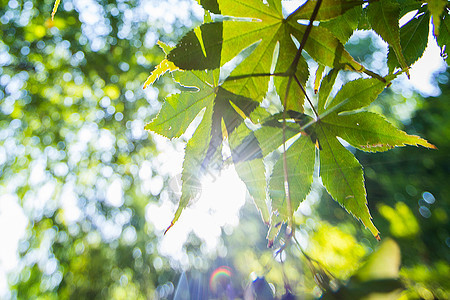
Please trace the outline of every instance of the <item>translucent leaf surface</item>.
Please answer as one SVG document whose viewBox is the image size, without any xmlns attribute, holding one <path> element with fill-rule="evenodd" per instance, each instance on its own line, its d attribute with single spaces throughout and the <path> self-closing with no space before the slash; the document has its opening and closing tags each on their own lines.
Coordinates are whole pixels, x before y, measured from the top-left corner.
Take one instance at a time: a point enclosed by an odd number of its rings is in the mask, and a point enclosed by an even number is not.
<svg viewBox="0 0 450 300">
<path fill-rule="evenodd" d="M 156 118 L 146 125 L 145 129 L 150 130 L 169 138 L 179 137 L 187 128 L 197 115 L 208 103 L 213 101 L 216 97 L 215 90 L 218 80 L 218 71 L 212 72 L 189 71 L 187 72 L 178 72 L 174 74 L 175 80 L 183 86 L 191 88 L 191 90 L 169 96 L 165 101 L 159 113 Z"/>
<path fill-rule="evenodd" d="M 337 139 L 335 135 L 323 125 L 318 133 L 319 140 L 321 140 L 322 148 L 320 152 L 320 174 L 323 184 L 331 196 L 350 213 L 362 222 L 372 233 L 378 240 L 379 232 L 372 222 L 372 218 L 368 210 L 367 204 L 362 167 L 353 154 L 343 147 Z"/>
<path fill-rule="evenodd" d="M 317 123 L 313 125 L 322 149 L 319 153 L 320 159 L 320 173 L 323 183 L 330 195 L 348 211 L 358 219 L 378 238 L 378 231 L 372 222 L 367 204 L 362 167 L 356 159 L 340 142 L 337 137 L 342 138 L 353 146 L 361 150 L 373 152 L 380 151 L 385 151 L 397 146 L 412 145 L 420 145 L 430 148 L 436 147 L 418 136 L 411 136 L 396 128 L 382 117 L 373 113 L 368 112 L 354 111 L 365 107 L 372 103 L 384 89 L 386 84 L 376 79 L 360 79 L 345 84 L 327 107 L 323 97 L 319 102 L 319 111 L 323 116 Z M 327 85 L 325 94 L 330 90 L 328 82 L 332 82 L 333 73 L 329 73 L 322 83 Z M 391 75 L 385 78 L 387 82 L 391 81 L 396 75 Z"/>
<path fill-rule="evenodd" d="M 404 56 L 407 64 L 411 65 L 419 59 L 423 54 L 428 42 L 429 25 L 429 21 L 430 17 L 428 13 L 423 14 L 418 14 L 411 20 L 403 26 L 400 30 L 400 34 L 401 44 Z M 398 61 L 391 48 L 388 55 L 388 65 L 391 72 L 395 67 L 400 66 Z"/>
<path fill-rule="evenodd" d="M 403 70 L 407 70 L 409 66 L 406 61 L 402 51 L 402 47 L 400 43 L 400 34 L 398 21 L 400 12 L 400 6 L 395 0 L 382 0 L 375 2 L 371 2 L 368 8 L 367 15 L 371 25 L 374 30 L 393 48 L 397 58 Z"/>
<path fill-rule="evenodd" d="M 357 63 L 345 49 L 341 42 L 326 29 L 321 27 L 312 27 L 310 35 L 304 47 L 307 53 L 316 61 L 323 65 L 330 67 L 334 67 L 361 72 L 366 69 L 361 64 Z M 297 40 L 301 40 L 306 30 L 307 26 L 290 22 L 293 26 L 293 34 Z"/>
<path fill-rule="evenodd" d="M 342 44 L 345 44 L 357 28 L 361 17 L 362 10 L 362 6 L 356 6 L 351 9 L 347 10 L 345 13 L 338 17 L 327 21 L 321 22 L 320 25 L 324 27 L 332 33 L 336 37 L 337 37 Z"/>
<path fill-rule="evenodd" d="M 280 157 L 274 167 L 269 186 L 272 200 L 272 208 L 277 211 L 281 215 L 283 219 L 289 218 L 298 208 L 300 204 L 306 197 L 308 195 L 311 188 L 314 170 L 315 156 L 315 147 L 311 140 L 307 137 L 303 137 L 294 142 L 294 144 L 286 151 L 287 171 L 292 211 L 288 212 L 287 197 L 285 191 L 283 160 L 283 156 Z"/>
</svg>

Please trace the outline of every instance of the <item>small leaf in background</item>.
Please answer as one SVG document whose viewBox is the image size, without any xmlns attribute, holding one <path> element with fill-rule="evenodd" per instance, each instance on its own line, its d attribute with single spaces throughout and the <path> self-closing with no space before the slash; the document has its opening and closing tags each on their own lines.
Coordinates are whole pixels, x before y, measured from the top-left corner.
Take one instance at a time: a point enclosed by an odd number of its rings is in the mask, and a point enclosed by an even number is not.
<svg viewBox="0 0 450 300">
<path fill-rule="evenodd" d="M 429 0 L 427 1 L 428 9 L 431 13 L 433 24 L 433 32 L 435 36 L 435 37 L 439 36 L 439 32 L 441 20 L 441 15 L 445 14 L 446 12 L 446 7 L 449 1 L 445 0 Z"/>
<path fill-rule="evenodd" d="M 390 222 L 390 230 L 391 234 L 395 237 L 402 238 L 408 238 L 412 239 L 417 238 L 417 236 L 420 231 L 420 227 L 417 219 L 411 209 L 403 202 L 397 202 L 394 208 L 384 204 L 381 204 L 378 208 L 381 215 Z"/>
<path fill-rule="evenodd" d="M 403 55 L 402 48 L 400 41 L 399 18 L 400 10 L 400 6 L 395 0 L 382 0 L 375 2 L 371 2 L 367 10 L 367 15 L 372 27 L 382 38 L 385 41 L 393 48 L 402 69 L 407 72 L 409 78 L 409 72 L 408 70 L 409 66 Z"/>
<path fill-rule="evenodd" d="M 450 18 L 448 15 L 444 15 L 444 17 L 440 24 L 440 31 L 439 35 L 437 39 L 438 44 L 441 49 L 441 55 L 446 61 L 449 55 L 450 45 Z"/>
<path fill-rule="evenodd" d="M 369 299 L 390 300 L 399 299 L 400 293 L 404 288 L 402 281 L 399 278 L 399 274 L 401 259 L 400 249 L 397 243 L 391 239 L 387 239 L 380 244 L 377 250 L 370 255 L 367 260 L 352 276 L 345 285 L 340 286 L 338 290 L 328 290 L 322 297 L 322 299 Z"/>
<path fill-rule="evenodd" d="M 365 281 L 379 279 L 394 279 L 398 278 L 401 260 L 401 256 L 400 249 L 398 245 L 393 239 L 387 239 L 382 242 L 378 249 L 374 252 L 360 269 L 354 274 L 354 278 L 360 282 Z"/>
<path fill-rule="evenodd" d="M 423 54 L 428 42 L 429 25 L 430 13 L 423 13 L 418 12 L 415 17 L 403 26 L 400 30 L 400 37 L 401 47 L 407 64 L 411 65 L 417 61 Z M 390 46 L 388 56 L 388 65 L 390 72 L 393 72 L 394 68 L 400 66 L 399 62 L 392 48 Z"/>
</svg>

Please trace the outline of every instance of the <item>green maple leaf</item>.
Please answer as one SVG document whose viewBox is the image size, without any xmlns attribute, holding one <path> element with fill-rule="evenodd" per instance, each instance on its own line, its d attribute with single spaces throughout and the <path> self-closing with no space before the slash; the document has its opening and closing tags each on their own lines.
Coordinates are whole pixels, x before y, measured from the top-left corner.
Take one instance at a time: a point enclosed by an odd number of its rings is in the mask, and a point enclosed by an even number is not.
<svg viewBox="0 0 450 300">
<path fill-rule="evenodd" d="M 320 8 L 316 18 L 317 21 L 323 21 L 335 18 L 342 15 L 349 10 L 355 7 L 361 7 L 365 1 L 359 0 L 323 0 Z M 292 13 L 291 17 L 297 19 L 304 19 L 308 20 L 313 12 L 318 1 L 316 0 L 310 0 L 300 7 L 293 13 Z"/>
<path fill-rule="evenodd" d="M 396 55 L 398 61 L 403 70 L 407 72 L 409 66 L 403 54 L 400 39 L 399 18 L 401 8 L 399 3 L 394 0 L 382 0 L 375 2 L 371 2 L 367 10 L 367 15 L 373 30 L 379 34 L 382 38 L 385 41 L 392 47 Z"/>
<path fill-rule="evenodd" d="M 190 88 L 195 90 L 180 93 L 172 95 L 165 99 L 164 103 L 156 118 L 146 125 L 145 129 L 155 132 L 169 138 L 175 138 L 180 136 L 187 128 L 202 109 L 208 104 L 213 102 L 216 97 L 216 89 L 218 86 L 219 72 L 217 70 L 212 72 L 198 71 L 188 71 L 182 72 L 178 71 L 173 73 L 175 81 L 185 88 Z"/>
<path fill-rule="evenodd" d="M 286 160 L 289 190 L 291 203 L 291 208 L 288 207 L 287 199 L 285 189 L 285 172 L 283 164 L 283 156 L 278 160 L 274 167 L 269 186 L 270 193 L 272 200 L 272 208 L 277 211 L 284 221 L 291 217 L 293 212 L 297 210 L 300 204 L 306 197 L 310 191 L 313 179 L 315 159 L 315 146 L 308 137 L 301 137 L 293 143 L 286 152 Z"/>
<path fill-rule="evenodd" d="M 235 0 L 228 1 L 218 0 L 223 15 L 231 16 L 242 19 L 223 22 L 223 36 L 222 63 L 229 61 L 237 55 L 244 49 L 256 43 L 257 45 L 250 55 L 232 71 L 230 79 L 223 84 L 225 88 L 237 94 L 243 95 L 259 101 L 265 96 L 269 81 L 268 76 L 242 78 L 237 80 L 231 78 L 251 74 L 271 74 L 272 62 L 276 62 L 274 73 L 286 72 L 296 53 L 297 49 L 290 35 L 292 29 L 283 16 L 281 6 L 281 1 L 268 1 L 268 6 L 259 0 L 251 0 L 247 1 Z M 299 86 L 293 86 L 286 103 L 289 109 L 302 110 L 304 96 Z M 304 86 L 309 75 L 308 68 L 305 59 L 301 56 L 296 75 Z M 287 77 L 275 77 L 275 83 L 276 89 L 280 95 L 286 91 Z M 279 48 L 278 55 L 274 57 L 275 48 Z"/>
<path fill-rule="evenodd" d="M 430 14 L 427 12 L 423 13 L 419 10 L 416 14 L 410 21 L 400 28 L 400 41 L 405 60 L 408 65 L 411 65 L 419 59 L 423 54 L 428 42 L 429 24 L 430 18 Z M 394 68 L 400 65 L 396 56 L 392 50 L 390 46 L 388 56 L 388 65 L 391 72 L 392 72 Z"/>
<path fill-rule="evenodd" d="M 171 226 L 177 221 L 182 211 L 199 192 L 201 179 L 211 162 L 221 157 L 221 146 L 225 137 L 232 134 L 243 122 L 246 117 L 260 104 L 245 97 L 234 94 L 224 89 L 219 83 L 219 70 L 212 71 L 174 71 L 174 79 L 185 90 L 181 93 L 169 96 L 165 101 L 159 113 L 145 128 L 169 138 L 179 137 L 199 114 L 205 109 L 201 122 L 194 134 L 187 144 L 183 166 L 182 178 L 182 193 L 179 205 Z M 256 154 L 252 157 L 248 157 L 239 160 L 247 167 L 238 169 L 238 173 L 246 184 L 250 193 L 254 197 L 267 223 L 269 218 L 267 207 L 264 211 L 261 201 L 265 201 L 266 197 L 261 192 L 265 193 L 264 166 L 262 162 L 262 155 Z M 255 176 L 245 175 L 253 169 L 255 174 L 260 175 L 262 169 L 263 179 L 254 180 Z M 252 161 L 256 159 L 260 159 L 259 163 Z M 240 161 L 235 159 L 236 164 Z M 262 190 L 261 182 L 264 183 Z"/>
<path fill-rule="evenodd" d="M 449 55 L 450 43 L 450 18 L 448 15 L 444 15 L 444 17 L 440 24 L 439 37 L 438 35 L 437 40 L 438 44 L 441 49 L 441 55 L 446 61 Z"/>
<path fill-rule="evenodd" d="M 218 161 L 222 164 L 222 147 L 224 140 L 228 138 L 233 162 L 239 176 L 245 183 L 264 221 L 270 223 L 269 244 L 280 229 L 280 224 L 289 219 L 309 193 L 313 179 L 316 151 L 320 158 L 320 176 L 325 187 L 332 197 L 367 227 L 378 239 L 378 231 L 372 222 L 367 204 L 362 167 L 354 156 L 341 144 L 338 137 L 358 149 L 371 152 L 384 151 L 397 146 L 412 145 L 435 147 L 419 137 L 409 135 L 390 124 L 381 116 L 360 110 L 371 104 L 396 75 L 391 75 L 385 79 L 360 79 L 347 83 L 332 100 L 329 96 L 340 69 L 370 73 L 345 50 L 343 45 L 356 27 L 361 17 L 361 1 L 344 1 L 324 0 L 317 16 L 322 22 L 320 26 L 305 26 L 296 20 L 310 18 L 316 2 L 311 0 L 287 18 L 283 17 L 280 0 L 267 0 L 266 4 L 259 0 L 200 0 L 200 4 L 209 11 L 226 16 L 223 21 L 204 24 L 187 33 L 167 56 L 167 63 L 150 76 L 156 78 L 166 71 L 180 69 L 190 71 L 174 71 L 174 78 L 183 91 L 167 98 L 158 115 L 146 128 L 169 138 L 179 137 L 199 114 L 203 114 L 201 122 L 187 144 L 182 176 L 182 196 L 171 226 L 177 221 L 182 211 L 198 193 L 202 177 L 211 163 Z M 303 113 L 304 86 L 310 73 L 305 60 L 301 55 L 295 70 L 296 81 L 287 89 L 288 82 L 292 79 L 292 62 L 298 51 L 292 38 L 302 41 L 306 34 L 308 38 L 302 47 L 321 66 L 317 74 L 315 86 L 319 85 L 325 66 L 333 68 L 321 81 L 316 119 Z M 403 39 L 398 38 L 398 27 L 386 28 L 393 22 L 374 18 L 378 11 L 383 17 L 394 16 L 397 23 L 400 9 L 389 0 L 382 0 L 386 7 L 371 2 L 368 13 L 371 24 L 380 35 L 391 44 L 402 67 L 410 60 L 411 48 L 405 45 L 406 60 L 402 55 Z M 285 112 L 270 114 L 258 105 L 266 94 L 271 76 L 274 76 L 274 84 L 281 97 L 287 93 Z M 268 208 L 266 169 L 263 158 L 282 146 L 287 149 L 275 165 L 269 181 L 269 193 L 272 199 L 272 213 Z M 219 83 L 219 68 L 243 53 L 244 49 L 251 49 L 241 63 L 236 65 L 224 83 Z M 257 131 L 249 129 L 256 124 L 261 125 Z M 343 27 L 341 32 L 333 27 Z"/>
<path fill-rule="evenodd" d="M 267 205 L 266 174 L 265 166 L 263 160 L 263 155 L 258 141 L 255 137 L 253 132 L 243 123 L 229 136 L 229 144 L 231 149 L 233 162 L 237 173 L 240 178 L 246 185 L 247 189 L 252 197 L 256 206 L 259 211 L 264 222 L 268 224 L 270 219 L 269 210 Z"/>
<path fill-rule="evenodd" d="M 441 15 L 445 15 L 447 13 L 446 8 L 447 4 L 448 6 L 448 1 L 446 0 L 429 0 L 427 1 L 428 5 L 428 9 L 431 15 L 432 15 L 433 25 L 433 32 L 436 37 L 439 36 L 439 32 L 441 19 Z"/>
<path fill-rule="evenodd" d="M 371 217 L 367 205 L 366 194 L 362 167 L 354 156 L 340 142 L 337 138 L 342 138 L 351 145 L 361 150 L 370 152 L 385 151 L 397 146 L 414 145 L 420 145 L 430 148 L 436 148 L 431 144 L 417 136 L 409 135 L 395 127 L 379 115 L 368 112 L 363 112 L 359 110 L 370 105 L 385 88 L 385 84 L 376 79 L 359 79 L 345 84 L 332 101 L 327 100 L 325 96 L 319 99 L 318 113 L 330 112 L 319 120 L 313 126 L 321 145 L 322 149 L 319 153 L 320 161 L 320 174 L 323 183 L 330 195 L 348 211 L 358 219 L 378 238 L 378 231 L 371 221 Z M 391 75 L 385 79 L 390 82 L 396 75 Z"/>
<path fill-rule="evenodd" d="M 342 44 L 346 43 L 353 33 L 358 27 L 359 22 L 361 18 L 362 10 L 362 6 L 356 6 L 348 10 L 343 14 L 333 19 L 321 22 L 319 26 L 325 27 L 329 31 L 336 37 L 337 37 Z"/>
</svg>

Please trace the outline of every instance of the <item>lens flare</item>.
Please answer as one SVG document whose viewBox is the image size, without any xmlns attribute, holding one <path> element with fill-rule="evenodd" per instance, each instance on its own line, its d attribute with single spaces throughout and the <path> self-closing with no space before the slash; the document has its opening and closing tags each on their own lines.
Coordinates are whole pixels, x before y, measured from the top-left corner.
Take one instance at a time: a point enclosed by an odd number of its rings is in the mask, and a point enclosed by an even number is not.
<svg viewBox="0 0 450 300">
<path fill-rule="evenodd" d="M 213 271 L 210 277 L 209 283 L 210 287 L 210 290 L 215 293 L 218 289 L 220 286 L 224 288 L 230 283 L 232 274 L 231 268 L 227 266 L 220 266 Z"/>
</svg>

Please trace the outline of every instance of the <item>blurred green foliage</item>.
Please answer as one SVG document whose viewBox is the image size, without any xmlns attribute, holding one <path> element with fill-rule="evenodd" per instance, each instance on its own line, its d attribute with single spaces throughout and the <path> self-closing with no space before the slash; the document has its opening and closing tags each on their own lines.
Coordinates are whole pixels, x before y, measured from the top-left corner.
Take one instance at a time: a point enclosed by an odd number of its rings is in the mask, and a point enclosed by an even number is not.
<svg viewBox="0 0 450 300">
<path fill-rule="evenodd" d="M 145 221 L 145 207 L 149 201 L 158 202 L 164 174 L 154 159 L 157 154 L 154 143 L 143 128 L 160 106 L 157 97 L 164 97 L 172 88 L 163 81 L 144 91 L 142 85 L 157 61 L 162 60 L 163 52 L 154 46 L 158 38 L 169 41 L 178 36 L 195 18 L 189 8 L 179 13 L 178 17 L 166 21 L 163 14 L 155 18 L 150 14 L 142 12 L 145 4 L 138 1 L 63 1 L 53 23 L 49 18 L 54 1 L 2 1 L 0 5 L 0 190 L 0 195 L 12 195 L 19 200 L 29 221 L 25 238 L 19 246 L 21 260 L 19 265 L 20 273 L 10 276 L 11 298 L 25 299 L 44 298 L 49 299 L 64 298 L 83 299 L 104 298 L 127 299 L 152 298 L 156 288 L 172 279 L 167 260 L 158 255 L 155 234 L 150 223 Z M 172 8 L 155 0 L 146 7 L 167 10 Z"/>
<path fill-rule="evenodd" d="M 4 298 L 23 299 L 140 299 L 170 298 L 176 288 L 179 275 L 176 263 L 158 254 L 158 243 L 161 237 L 145 214 L 148 202 L 170 201 L 163 185 L 168 176 L 158 159 L 157 145 L 143 129 L 160 107 L 159 100 L 174 90 L 171 80 L 164 78 L 144 91 L 142 86 L 155 64 L 163 59 L 163 52 L 155 44 L 158 39 L 168 42 L 173 41 L 190 28 L 196 16 L 186 1 L 106 1 L 62 1 L 54 22 L 49 21 L 54 0 L 38 1 L 0 0 L 0 201 L 8 194 L 20 203 L 29 222 L 24 238 L 19 244 L 20 264 L 9 275 L 9 291 Z M 356 153 L 364 167 L 370 207 L 383 239 L 391 236 L 399 244 L 401 255 L 400 279 L 405 290 L 399 295 L 404 298 L 449 299 L 450 252 L 449 217 L 450 130 L 449 73 L 436 75 L 443 94 L 439 97 L 423 99 L 416 94 L 408 100 L 399 93 L 385 92 L 371 109 L 381 111 L 397 124 L 404 123 L 407 133 L 419 133 L 438 147 L 438 151 L 410 147 L 377 154 Z M 275 296 L 280 297 L 288 291 L 304 299 L 358 290 L 361 286 L 353 280 L 369 254 L 379 247 L 378 243 L 340 207 L 328 197 L 321 198 L 321 188 L 315 187 L 314 195 L 296 215 L 297 225 L 296 237 L 300 245 L 288 243 L 280 253 L 266 248 L 265 229 L 252 205 L 243 207 L 240 225 L 232 232 L 223 232 L 222 240 L 227 250 L 225 258 L 205 257 L 198 237 L 188 236 L 186 247 L 191 265 L 189 278 L 206 277 L 221 264 L 233 267 L 233 284 L 238 291 L 246 290 L 250 274 L 263 277 L 275 287 Z M 359 43 L 348 45 L 352 54 L 378 48 L 362 38 Z M 399 115 L 393 104 L 403 105 L 412 99 L 414 103 L 410 120 Z M 375 55 L 367 55 L 360 60 L 376 66 Z M 163 14 L 175 5 L 180 5 L 175 15 Z M 379 282 L 378 287 L 383 284 L 397 288 L 396 282 Z M 208 261 L 203 266 L 194 263 L 198 258 Z M 282 234 L 275 246 L 282 246 L 285 241 Z M 160 11 L 157 18 L 151 10 Z"/>
</svg>

